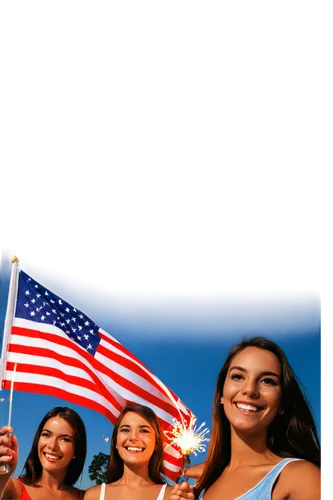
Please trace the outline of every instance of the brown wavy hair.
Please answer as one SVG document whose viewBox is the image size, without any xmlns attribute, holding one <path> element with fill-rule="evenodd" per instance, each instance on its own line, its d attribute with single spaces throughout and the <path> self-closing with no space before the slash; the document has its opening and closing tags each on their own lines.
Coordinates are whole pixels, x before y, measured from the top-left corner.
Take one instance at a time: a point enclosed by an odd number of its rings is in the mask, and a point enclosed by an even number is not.
<svg viewBox="0 0 333 500">
<path fill-rule="evenodd" d="M 74 432 L 74 451 L 76 458 L 71 461 L 67 469 L 64 484 L 71 486 L 77 481 L 82 472 L 86 456 L 87 443 L 85 426 L 80 416 L 73 409 L 66 407 L 55 407 L 46 414 L 39 425 L 33 440 L 32 446 L 20 476 L 19 476 L 26 485 L 34 485 L 39 481 L 42 475 L 42 466 L 38 454 L 38 442 L 45 424 L 50 418 L 59 417 L 66 421 L 72 428 Z"/>
<path fill-rule="evenodd" d="M 111 441 L 110 457 L 108 466 L 106 483 L 111 483 L 116 481 L 122 477 L 124 470 L 124 463 L 117 450 L 116 443 L 119 427 L 122 419 L 128 412 L 132 412 L 136 413 L 145 419 L 152 427 L 155 433 L 156 441 L 156 449 L 153 453 L 149 462 L 148 471 L 150 479 L 157 484 L 164 484 L 160 474 L 164 473 L 162 464 L 163 458 L 163 443 L 162 432 L 154 412 L 149 407 L 141 405 L 127 405 L 119 416 L 115 425 L 112 436 Z"/>
<path fill-rule="evenodd" d="M 281 375 L 282 397 L 281 408 L 283 412 L 278 414 L 268 428 L 268 448 L 275 454 L 284 458 L 289 457 L 305 459 L 320 467 L 320 445 L 315 423 L 308 403 L 300 387 L 300 383 L 288 362 L 286 356 L 280 347 L 269 339 L 262 337 L 254 337 L 242 341 L 234 346 L 228 353 L 226 360 L 219 373 L 214 393 L 213 406 L 212 432 L 203 474 L 195 487 L 196 498 L 202 490 L 206 490 L 216 481 L 230 461 L 231 455 L 231 435 L 230 424 L 225 414 L 223 406 L 220 401 L 223 391 L 225 380 L 231 363 L 234 357 L 247 347 L 255 347 L 272 352 L 277 357 L 281 364 Z"/>
</svg>

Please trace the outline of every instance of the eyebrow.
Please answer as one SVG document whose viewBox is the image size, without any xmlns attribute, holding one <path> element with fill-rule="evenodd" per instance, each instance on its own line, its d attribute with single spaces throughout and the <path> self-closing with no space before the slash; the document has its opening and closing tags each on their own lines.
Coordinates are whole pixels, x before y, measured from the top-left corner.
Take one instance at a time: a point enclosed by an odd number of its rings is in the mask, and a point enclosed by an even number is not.
<svg viewBox="0 0 333 500">
<path fill-rule="evenodd" d="M 280 381 L 280 376 L 275 373 L 276 372 L 268 371 L 264 371 L 260 373 L 260 376 L 266 376 L 268 375 L 273 376 L 279 379 Z M 247 372 L 248 371 L 244 368 L 240 366 L 232 366 L 229 371 L 231 372 L 231 370 L 236 369 L 243 372 Z"/>
<path fill-rule="evenodd" d="M 141 428 L 145 428 L 152 429 L 152 427 L 148 425 L 144 424 L 145 425 L 140 425 L 137 427 Z M 118 428 L 122 429 L 120 428 L 130 428 L 130 425 L 128 424 L 123 424 Z"/>
<path fill-rule="evenodd" d="M 67 434 L 62 434 L 58 436 L 61 437 L 68 437 L 72 439 L 75 439 L 75 437 L 71 435 Z M 49 434 L 53 434 L 54 433 L 50 430 L 46 428 L 43 428 L 41 432 L 45 432 L 45 431 L 49 433 Z"/>
</svg>

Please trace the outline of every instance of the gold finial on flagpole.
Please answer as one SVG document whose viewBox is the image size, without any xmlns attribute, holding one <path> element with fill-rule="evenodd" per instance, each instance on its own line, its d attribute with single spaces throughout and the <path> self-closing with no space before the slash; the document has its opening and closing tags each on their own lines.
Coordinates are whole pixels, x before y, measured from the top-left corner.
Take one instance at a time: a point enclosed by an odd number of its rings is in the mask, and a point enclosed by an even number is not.
<svg viewBox="0 0 333 500">
<path fill-rule="evenodd" d="M 18 263 L 19 261 L 19 259 L 15 256 L 13 256 L 12 261 L 13 265 L 14 263 Z"/>
</svg>

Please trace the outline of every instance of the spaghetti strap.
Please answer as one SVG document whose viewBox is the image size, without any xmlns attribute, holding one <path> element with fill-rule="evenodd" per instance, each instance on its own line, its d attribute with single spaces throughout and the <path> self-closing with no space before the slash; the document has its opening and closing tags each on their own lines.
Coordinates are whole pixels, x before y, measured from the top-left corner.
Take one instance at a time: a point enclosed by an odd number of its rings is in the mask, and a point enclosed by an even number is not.
<svg viewBox="0 0 333 500">
<path fill-rule="evenodd" d="M 157 498 L 157 500 L 163 500 L 167 485 L 168 484 L 164 484 L 161 489 Z"/>
<path fill-rule="evenodd" d="M 104 483 L 101 484 L 101 489 L 100 496 L 99 500 L 104 500 L 105 498 L 105 494 L 106 484 Z"/>
</svg>

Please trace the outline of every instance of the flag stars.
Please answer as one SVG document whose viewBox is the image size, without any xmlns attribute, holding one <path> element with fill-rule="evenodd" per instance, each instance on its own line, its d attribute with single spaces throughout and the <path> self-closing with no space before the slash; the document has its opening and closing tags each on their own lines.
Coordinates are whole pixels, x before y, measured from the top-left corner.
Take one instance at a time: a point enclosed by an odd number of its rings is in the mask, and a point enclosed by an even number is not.
<svg viewBox="0 0 333 500">
<path fill-rule="evenodd" d="M 19 316 L 34 322 L 38 322 L 45 327 L 47 324 L 61 329 L 70 341 L 79 345 L 91 355 L 95 353 L 97 346 L 101 340 L 97 334 L 98 326 L 87 316 L 82 312 L 71 305 L 66 301 L 37 283 L 32 279 L 27 281 L 29 277 L 25 276 L 24 286 L 19 286 L 18 304 L 20 308 Z"/>
</svg>

